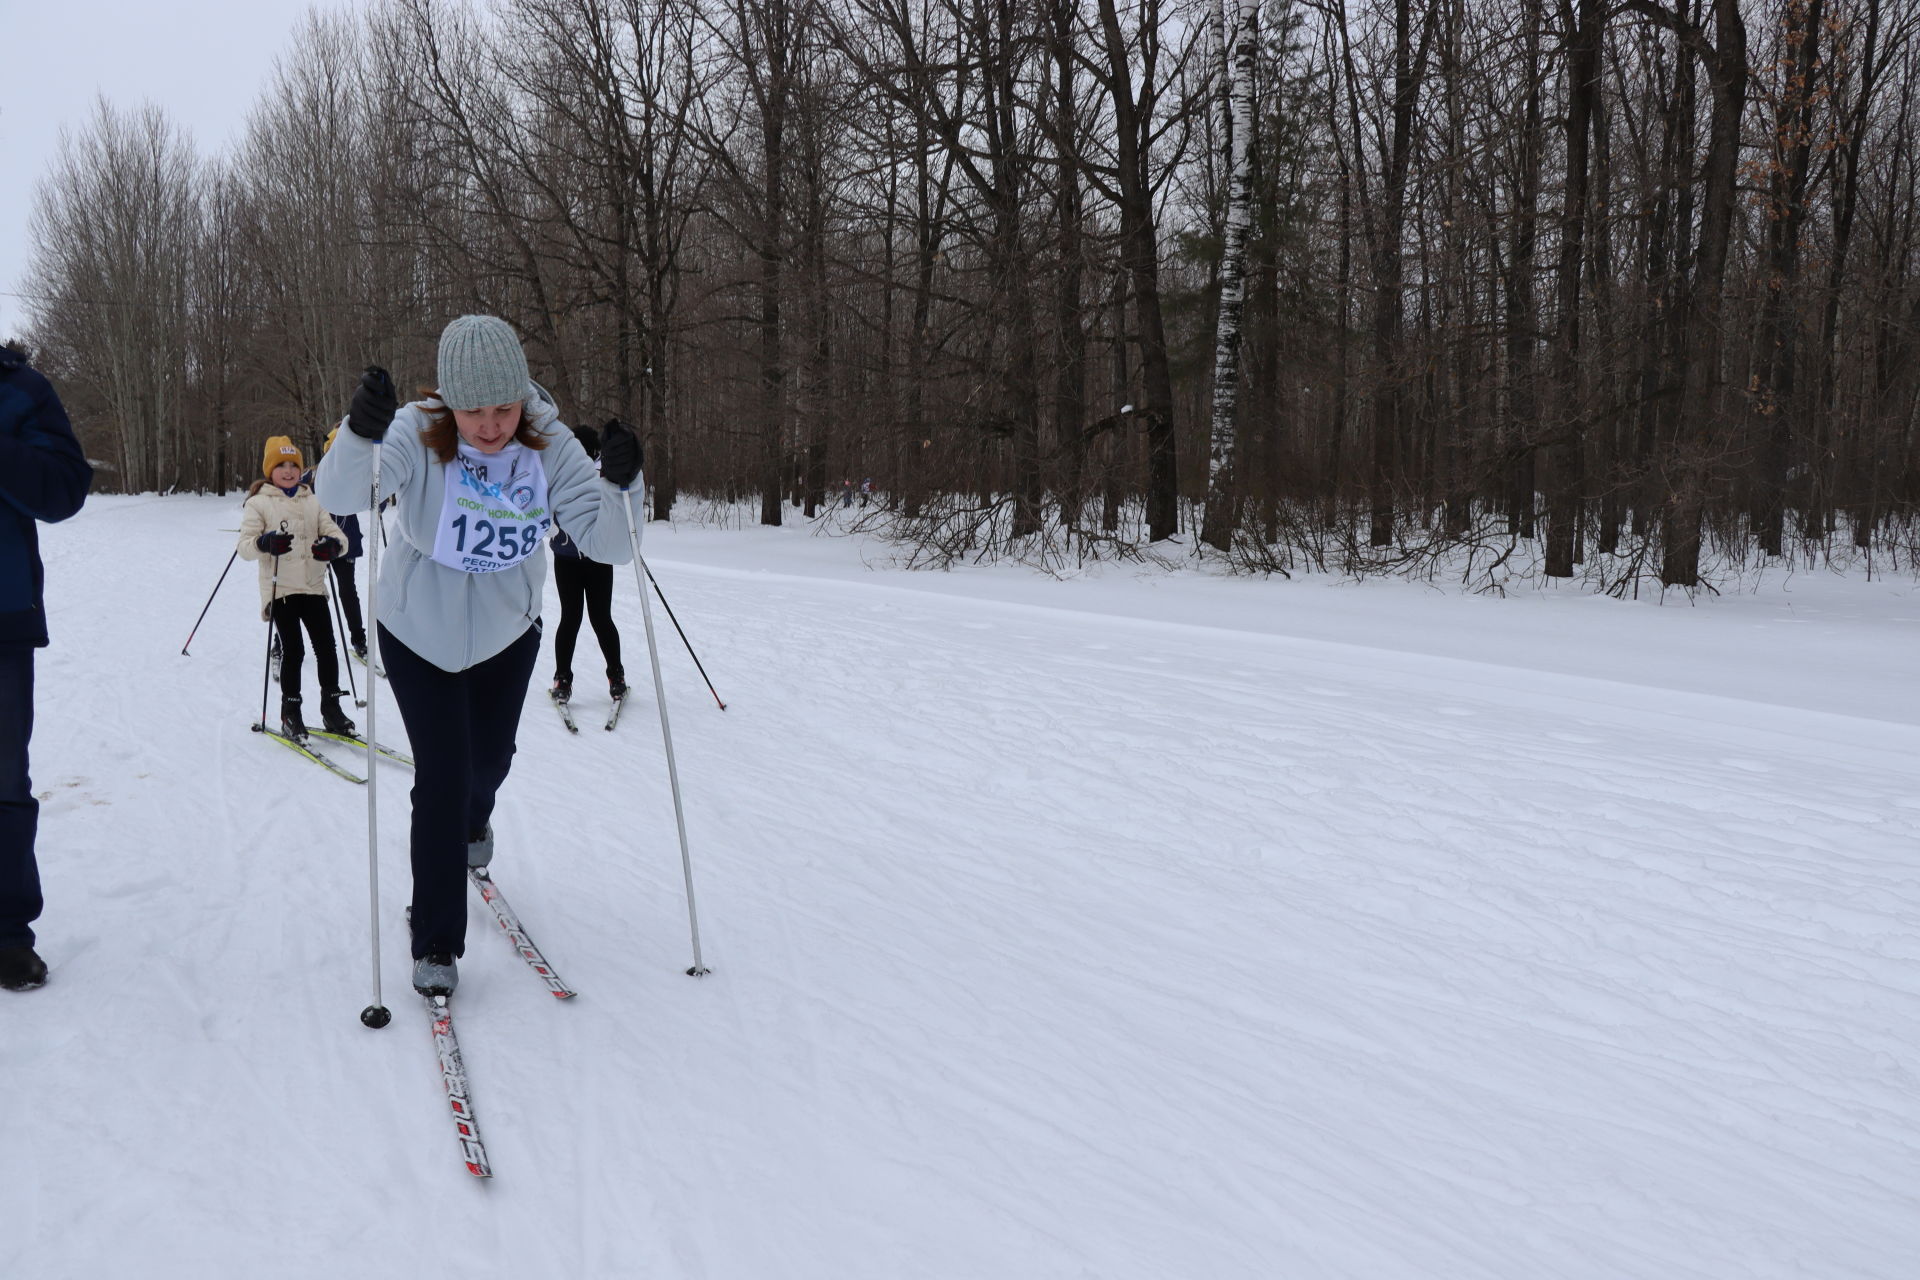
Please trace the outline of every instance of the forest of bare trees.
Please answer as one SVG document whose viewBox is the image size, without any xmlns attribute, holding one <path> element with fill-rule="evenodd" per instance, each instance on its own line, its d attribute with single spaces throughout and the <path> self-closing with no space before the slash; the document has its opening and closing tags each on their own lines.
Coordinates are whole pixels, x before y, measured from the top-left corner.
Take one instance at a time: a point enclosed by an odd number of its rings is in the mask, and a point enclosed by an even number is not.
<svg viewBox="0 0 1920 1280">
<path fill-rule="evenodd" d="M 1619 590 L 1642 581 L 1692 588 L 1719 565 L 1767 556 L 1910 555 L 1920 535 L 1920 6 L 1899 0 L 575 0 L 382 0 L 355 14 L 311 18 L 293 39 L 231 152 L 203 156 L 156 108 L 102 102 L 41 183 L 25 343 L 59 385 L 109 490 L 225 489 L 250 476 L 262 437 L 285 432 L 316 450 L 365 363 L 386 363 L 405 388 L 430 386 L 438 330 L 464 311 L 506 316 L 570 421 L 622 416 L 643 428 L 655 517 L 756 506 L 763 523 L 814 515 L 850 480 L 882 495 L 866 517 L 935 562 L 988 554 L 1059 560 L 1196 548 L 1250 570 L 1533 572 Z"/>
</svg>

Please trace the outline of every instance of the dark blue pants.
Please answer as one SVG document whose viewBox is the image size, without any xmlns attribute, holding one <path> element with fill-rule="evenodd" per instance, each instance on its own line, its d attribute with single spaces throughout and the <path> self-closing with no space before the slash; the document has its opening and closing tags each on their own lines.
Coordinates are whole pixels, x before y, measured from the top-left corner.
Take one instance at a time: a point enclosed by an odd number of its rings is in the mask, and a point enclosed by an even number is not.
<svg viewBox="0 0 1920 1280">
<path fill-rule="evenodd" d="M 33 720 L 33 648 L 22 645 L 0 645 L 0 947 L 33 946 L 35 936 L 30 924 L 42 913 L 43 901 L 35 856 L 38 805 L 29 776 L 29 744 Z"/>
<path fill-rule="evenodd" d="M 463 954 L 466 929 L 466 861 L 468 840 L 485 829 L 515 752 L 518 722 L 541 645 L 537 624 L 497 655 L 463 672 L 447 672 L 411 651 L 383 626 L 379 628 L 379 653 L 406 728 L 415 762 L 410 843 L 413 888 L 411 920 L 414 958 L 436 953 Z"/>
</svg>

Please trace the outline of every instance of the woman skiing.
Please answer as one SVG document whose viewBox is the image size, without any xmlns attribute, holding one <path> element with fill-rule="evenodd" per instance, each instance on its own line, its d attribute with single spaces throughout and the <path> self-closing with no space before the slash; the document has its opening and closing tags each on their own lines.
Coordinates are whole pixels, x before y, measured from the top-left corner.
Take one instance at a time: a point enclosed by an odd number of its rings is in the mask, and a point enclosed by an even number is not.
<svg viewBox="0 0 1920 1280">
<path fill-rule="evenodd" d="M 270 619 L 281 641 L 281 732 L 291 739 L 305 739 L 307 732 L 301 709 L 302 627 L 311 639 L 322 696 L 322 726 L 331 733 L 353 734 L 355 727 L 340 705 L 339 668 L 327 599 L 328 562 L 344 550 L 344 535 L 307 485 L 301 483 L 303 456 L 288 436 L 271 437 L 263 451 L 263 478 L 254 482 L 244 505 L 238 548 L 240 556 L 260 562 L 259 578 L 263 619 Z"/>
<path fill-rule="evenodd" d="M 621 652 L 621 638 L 610 612 L 614 573 L 612 565 L 583 556 L 563 526 L 557 528 L 551 543 L 554 558 L 553 571 L 562 612 L 555 634 L 555 674 L 550 696 L 559 704 L 570 701 L 573 681 L 572 660 L 583 616 L 589 618 L 605 662 L 610 695 L 616 702 L 627 695 Z M 600 434 L 589 425 L 572 428 L 590 458 L 597 461 L 600 455 Z"/>
<path fill-rule="evenodd" d="M 452 994 L 466 937 L 465 868 L 488 863 L 492 854 L 491 812 L 511 765 L 520 714 L 537 658 L 546 561 L 539 548 L 557 515 L 585 554 L 606 563 L 628 563 L 633 554 L 624 489 L 638 491 L 640 442 L 624 424 L 608 428 L 599 475 L 549 398 L 530 378 L 524 352 L 510 325 L 495 316 L 463 316 L 448 324 L 439 341 L 437 388 L 401 408 L 386 370 L 367 369 L 341 432 L 316 473 L 321 503 L 335 510 L 365 510 L 370 505 L 377 457 L 380 496 L 394 498 L 398 525 L 379 578 L 377 647 L 411 743 L 416 766 L 411 825 L 413 986 L 424 994 Z"/>
</svg>

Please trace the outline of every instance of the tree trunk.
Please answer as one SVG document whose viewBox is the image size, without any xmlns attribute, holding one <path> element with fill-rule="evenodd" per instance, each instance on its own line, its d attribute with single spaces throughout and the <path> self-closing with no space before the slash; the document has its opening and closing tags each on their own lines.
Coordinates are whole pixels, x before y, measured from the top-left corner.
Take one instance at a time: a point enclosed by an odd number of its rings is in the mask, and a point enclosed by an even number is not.
<svg viewBox="0 0 1920 1280">
<path fill-rule="evenodd" d="M 1258 48 L 1257 0 L 1237 0 L 1237 23 L 1230 76 L 1225 0 L 1215 0 L 1222 95 L 1233 102 L 1227 171 L 1228 195 L 1222 250 L 1215 344 L 1208 494 L 1201 539 L 1222 553 L 1229 550 L 1237 523 L 1234 473 L 1242 327 L 1245 297 L 1247 245 L 1251 211 L 1250 163 L 1255 125 L 1255 71 Z"/>
</svg>

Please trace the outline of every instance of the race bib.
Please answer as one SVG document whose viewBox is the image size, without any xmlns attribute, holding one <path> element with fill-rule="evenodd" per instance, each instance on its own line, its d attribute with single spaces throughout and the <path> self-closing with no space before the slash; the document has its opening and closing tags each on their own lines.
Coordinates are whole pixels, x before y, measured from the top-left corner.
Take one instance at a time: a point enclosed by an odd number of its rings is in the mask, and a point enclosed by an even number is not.
<svg viewBox="0 0 1920 1280">
<path fill-rule="evenodd" d="M 493 455 L 484 454 L 462 443 L 456 459 L 445 467 L 445 488 L 432 559 L 448 567 L 472 574 L 504 570 L 535 553 L 551 527 L 547 480 L 540 455 L 515 442 Z"/>
</svg>

